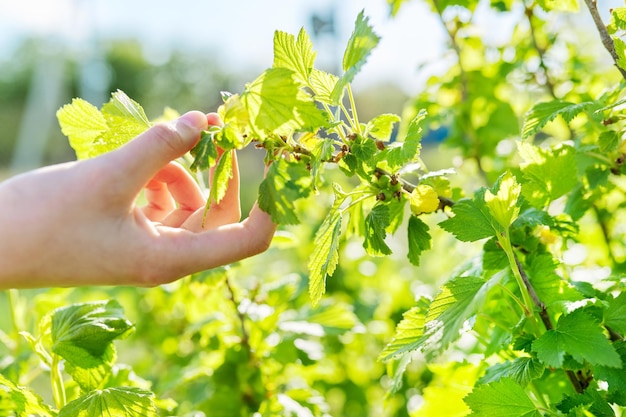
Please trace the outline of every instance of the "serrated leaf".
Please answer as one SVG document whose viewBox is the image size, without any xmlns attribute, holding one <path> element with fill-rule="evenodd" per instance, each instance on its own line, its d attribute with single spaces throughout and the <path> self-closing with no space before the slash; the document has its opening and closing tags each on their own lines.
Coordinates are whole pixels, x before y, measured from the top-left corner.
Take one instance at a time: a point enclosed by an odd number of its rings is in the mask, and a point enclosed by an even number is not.
<svg viewBox="0 0 626 417">
<path fill-rule="evenodd" d="M 541 417 L 541 414 L 535 406 L 522 387 L 511 379 L 505 378 L 499 381 L 484 385 L 478 385 L 472 391 L 464 400 L 472 410 L 471 417 L 494 417 L 498 416 L 515 417 Z"/>
<path fill-rule="evenodd" d="M 154 404 L 154 394 L 148 391 L 134 387 L 119 387 L 93 391 L 69 403 L 60 410 L 57 417 L 158 417 L 158 412 Z"/>
<path fill-rule="evenodd" d="M 581 363 L 586 361 L 592 365 L 602 365 L 612 367 L 621 367 L 621 359 L 604 334 L 602 329 L 592 316 L 581 310 L 576 310 L 571 313 L 560 318 L 555 329 L 549 330 L 533 342 L 532 350 L 537 353 L 538 359 L 548 366 L 558 368 L 563 366 L 565 355 L 569 355 L 575 360 Z"/>
<path fill-rule="evenodd" d="M 332 93 L 331 98 L 333 102 L 338 102 L 343 93 L 343 89 L 352 82 L 355 76 L 360 70 L 365 63 L 372 50 L 377 46 L 380 39 L 374 32 L 372 28 L 369 24 L 369 18 L 364 16 L 364 11 L 361 11 L 357 17 L 355 24 L 355 28 L 351 35 L 346 48 L 343 59 L 342 66 L 344 73 L 339 80 Z"/>
<path fill-rule="evenodd" d="M 467 320 L 471 319 L 483 304 L 489 290 L 501 279 L 499 275 L 495 275 L 488 281 L 475 277 L 469 276 L 455 278 L 444 285 L 431 304 L 425 319 L 425 331 L 419 347 L 431 359 L 436 353 L 441 352 L 460 337 L 460 332 Z"/>
<path fill-rule="evenodd" d="M 150 124 L 143 110 L 140 105 L 131 99 L 124 93 L 119 90 L 112 94 L 110 101 L 102 106 L 101 111 L 106 121 L 108 129 L 98 138 L 93 142 L 92 147 L 91 156 L 96 156 L 113 150 L 121 146 L 134 138 L 149 128 Z"/>
<path fill-rule="evenodd" d="M 310 74 L 309 81 L 310 87 L 314 93 L 315 100 L 325 104 L 334 105 L 338 105 L 338 100 L 334 102 L 331 96 L 333 91 L 339 79 L 337 76 L 314 68 Z"/>
<path fill-rule="evenodd" d="M 217 148 L 213 139 L 214 132 L 209 131 L 202 131 L 199 141 L 189 153 L 195 158 L 190 167 L 190 170 L 194 171 L 207 170 L 211 167 L 214 166 L 217 160 L 218 154 Z"/>
<path fill-rule="evenodd" d="M 57 414 L 45 403 L 41 397 L 28 388 L 19 386 L 0 374 L 0 416 L 15 416 L 19 417 L 24 416 L 52 417 Z"/>
<path fill-rule="evenodd" d="M 451 233 L 458 239 L 465 242 L 471 242 L 494 236 L 499 229 L 496 225 L 498 223 L 493 220 L 484 200 L 485 189 L 480 189 L 475 194 L 474 199 L 462 199 L 456 202 L 452 208 L 454 216 L 439 223 L 439 226 Z"/>
<path fill-rule="evenodd" d="M 377 152 L 377 148 L 375 143 L 372 139 L 360 136 L 359 136 L 352 145 L 351 150 L 352 154 L 362 163 L 369 163 L 371 159 Z"/>
<path fill-rule="evenodd" d="M 431 303 L 423 320 L 419 315 L 412 318 L 412 323 L 406 322 L 407 330 L 409 325 L 413 326 L 411 335 L 403 336 L 402 343 L 397 343 L 392 347 L 385 349 L 385 356 L 380 356 L 383 361 L 404 353 L 419 350 L 425 354 L 427 359 L 431 359 L 444 350 L 460 337 L 460 332 L 467 321 L 474 317 L 482 305 L 490 289 L 500 281 L 501 276 L 495 275 L 487 281 L 477 277 L 457 277 L 445 284 Z"/>
<path fill-rule="evenodd" d="M 626 30 L 626 7 L 617 7 L 612 9 L 611 16 L 611 20 L 607 27 L 610 34 L 613 34 L 619 30 Z"/>
<path fill-rule="evenodd" d="M 597 390 L 589 389 L 581 394 L 567 395 L 564 399 L 555 406 L 560 411 L 574 417 L 582 416 L 586 417 L 590 416 L 597 417 L 615 417 L 615 413 L 608 402 L 603 398 Z"/>
<path fill-rule="evenodd" d="M 366 128 L 366 132 L 373 137 L 379 140 L 384 141 L 388 141 L 390 140 L 394 125 L 399 122 L 400 122 L 401 118 L 397 115 L 393 114 L 383 114 L 373 118 L 367 123 Z"/>
<path fill-rule="evenodd" d="M 487 384 L 492 382 L 496 382 L 504 378 L 510 378 L 522 387 L 526 387 L 533 379 L 541 378 L 546 367 L 540 361 L 535 358 L 529 357 L 520 357 L 513 360 L 510 360 L 490 366 L 483 377 L 478 382 L 481 384 Z"/>
<path fill-rule="evenodd" d="M 52 351 L 63 358 L 68 362 L 77 367 L 88 368 L 96 367 L 106 361 L 111 343 L 116 339 L 125 337 L 134 331 L 133 325 L 124 318 L 122 307 L 114 300 L 75 304 L 55 310 L 52 315 L 51 325 Z"/>
<path fill-rule="evenodd" d="M 324 115 L 316 106 L 311 96 L 301 89 L 294 78 L 294 72 L 285 68 L 273 68 L 265 71 L 254 81 L 246 86 L 241 98 L 250 116 L 250 121 L 254 126 L 257 133 L 272 132 L 279 134 L 288 134 L 294 131 L 313 131 L 326 125 L 327 121 Z"/>
<path fill-rule="evenodd" d="M 626 362 L 626 342 L 622 341 L 614 342 L 614 346 L 622 360 L 622 367 L 620 368 L 601 366 L 592 367 L 594 379 L 598 381 L 604 381 L 608 383 L 608 391 L 611 395 L 613 400 L 622 406 L 626 406 L 626 372 L 624 372 L 624 366 Z"/>
<path fill-rule="evenodd" d="M 242 149 L 253 139 L 249 128 L 250 116 L 241 98 L 238 94 L 231 94 L 226 100 L 218 109 L 218 113 L 222 121 L 223 125 L 220 129 L 216 129 L 217 131 L 214 139 L 217 145 L 224 150 L 238 149 Z"/>
<path fill-rule="evenodd" d="M 523 173 L 522 194 L 534 207 L 542 208 L 556 199 L 564 195 L 578 184 L 576 150 L 570 146 L 565 146 L 545 150 L 528 143 L 520 143 L 518 149 L 523 162 L 519 165 Z"/>
<path fill-rule="evenodd" d="M 110 102 L 117 109 L 116 113 L 121 115 L 125 118 L 134 120 L 145 129 L 150 128 L 150 123 L 142 107 L 135 101 L 130 98 L 122 91 L 118 89 L 117 91 L 113 93 Z"/>
<path fill-rule="evenodd" d="M 417 305 L 404 313 L 403 318 L 398 324 L 391 342 L 387 344 L 379 356 L 379 359 L 385 361 L 395 358 L 402 354 L 414 349 L 413 348 L 423 335 L 425 320 L 425 316 L 428 306 L 428 300 L 422 298 L 418 301 Z"/>
<path fill-rule="evenodd" d="M 385 242 L 387 228 L 391 222 L 387 205 L 381 204 L 376 204 L 365 218 L 365 238 L 363 244 L 363 246 L 369 255 L 374 256 L 381 256 L 391 254 L 391 250 Z"/>
<path fill-rule="evenodd" d="M 608 130 L 610 131 L 605 131 L 600 134 L 598 138 L 598 146 L 600 151 L 604 153 L 608 153 L 617 150 L 619 142 L 619 136 L 617 132 L 612 130 Z"/>
<path fill-rule="evenodd" d="M 296 40 L 294 36 L 285 32 L 276 31 L 274 37 L 274 61 L 273 66 L 276 68 L 286 68 L 293 71 L 296 75 L 297 81 L 303 85 L 308 85 L 310 74 L 313 68 L 316 54 L 313 50 L 313 45 L 308 35 L 304 29 L 301 29 Z"/>
<path fill-rule="evenodd" d="M 213 174 L 209 198 L 206 206 L 212 202 L 219 203 L 223 198 L 227 192 L 229 180 L 233 177 L 233 172 L 232 168 L 233 160 L 233 151 L 224 151 L 218 161 Z"/>
<path fill-rule="evenodd" d="M 103 115 L 96 107 L 84 100 L 79 98 L 74 98 L 70 104 L 65 105 L 57 111 L 56 116 L 61 127 L 62 133 L 68 137 L 70 145 L 74 150 L 78 159 L 86 159 L 91 157 L 92 143 L 108 129 L 106 121 Z"/>
<path fill-rule="evenodd" d="M 530 281 L 539 299 L 549 308 L 556 303 L 569 303 L 583 299 L 582 294 L 569 284 L 567 281 L 557 274 L 556 270 L 559 264 L 549 253 L 543 253 L 529 256 L 527 262 L 528 266 L 526 271 Z"/>
<path fill-rule="evenodd" d="M 258 203 L 260 208 L 264 211 L 270 214 L 273 221 L 278 224 L 298 224 L 299 220 L 295 211 L 295 202 L 300 199 L 309 196 L 311 189 L 311 177 L 309 172 L 303 164 L 299 163 L 290 163 L 283 159 L 279 159 L 271 164 L 267 172 L 266 178 L 262 181 L 259 187 L 259 194 Z"/>
<path fill-rule="evenodd" d="M 626 335 L 626 293 L 622 292 L 615 298 L 610 298 L 608 302 L 608 307 L 604 310 L 603 321 L 604 324 L 622 335 Z"/>
<path fill-rule="evenodd" d="M 536 104 L 525 115 L 524 121 L 521 134 L 522 138 L 526 138 L 536 133 L 550 122 L 560 115 L 567 124 L 581 113 L 594 105 L 594 102 L 585 102 L 577 104 L 561 100 L 553 100 L 553 101 Z"/>
<path fill-rule="evenodd" d="M 421 147 L 422 131 L 420 124 L 427 114 L 423 109 L 410 121 L 407 131 L 407 133 L 402 142 L 395 142 L 389 145 L 386 151 L 381 153 L 381 157 L 385 159 L 389 167 L 393 171 L 399 169 L 408 163 L 413 162 L 419 155 Z"/>
<path fill-rule="evenodd" d="M 317 232 L 314 241 L 313 251 L 311 254 L 308 266 L 310 272 L 309 279 L 309 294 L 313 305 L 317 305 L 322 296 L 325 292 L 326 286 L 326 276 L 332 276 L 338 263 L 339 257 L 338 248 L 342 222 L 342 216 L 340 210 L 332 210 L 326 218 Z"/>
</svg>

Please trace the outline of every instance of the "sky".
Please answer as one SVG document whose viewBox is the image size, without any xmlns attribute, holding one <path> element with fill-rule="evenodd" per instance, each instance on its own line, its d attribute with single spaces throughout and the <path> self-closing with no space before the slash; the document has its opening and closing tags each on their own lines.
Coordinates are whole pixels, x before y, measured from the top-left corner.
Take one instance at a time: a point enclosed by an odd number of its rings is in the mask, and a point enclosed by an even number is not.
<svg viewBox="0 0 626 417">
<path fill-rule="evenodd" d="M 425 76 L 417 70 L 420 64 L 435 61 L 440 58 L 445 39 L 440 24 L 426 8 L 425 2 L 408 2 L 396 18 L 390 17 L 386 0 L 179 0 L 175 1 L 145 0 L 0 0 L 0 59 L 9 57 L 17 42 L 22 36 L 37 36 L 56 41 L 70 48 L 89 48 L 100 37 L 136 38 L 143 43 L 150 58 L 156 62 L 166 59 L 171 48 L 182 48 L 214 55 L 223 68 L 248 68 L 262 70 L 271 66 L 273 32 L 279 30 L 295 34 L 303 27 L 313 37 L 311 15 L 316 14 L 323 18 L 333 15 L 337 34 L 335 40 L 326 35 L 312 39 L 320 62 L 340 64 L 343 50 L 359 12 L 364 11 L 375 31 L 382 39 L 353 84 L 390 81 L 398 82 L 409 92 L 417 92 Z"/>
</svg>

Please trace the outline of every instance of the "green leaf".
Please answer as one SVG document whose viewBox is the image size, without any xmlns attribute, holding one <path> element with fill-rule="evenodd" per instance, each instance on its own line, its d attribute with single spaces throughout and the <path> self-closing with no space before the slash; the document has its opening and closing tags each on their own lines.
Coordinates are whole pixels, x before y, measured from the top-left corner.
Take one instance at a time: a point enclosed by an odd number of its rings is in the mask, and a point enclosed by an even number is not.
<svg viewBox="0 0 626 417">
<path fill-rule="evenodd" d="M 317 232 L 314 241 L 314 248 L 309 260 L 308 267 L 310 271 L 309 280 L 309 292 L 311 299 L 313 305 L 317 305 L 322 296 L 325 292 L 326 286 L 326 277 L 333 274 L 338 263 L 339 257 L 338 251 L 339 243 L 339 238 L 341 233 L 342 217 L 340 209 L 333 209 L 328 215 Z"/>
<path fill-rule="evenodd" d="M 529 357 L 520 357 L 513 360 L 510 360 L 490 366 L 483 377 L 478 382 L 481 384 L 487 384 L 492 382 L 496 382 L 504 378 L 510 378 L 522 387 L 527 386 L 532 380 L 542 377 L 545 367 L 540 361 L 535 358 Z"/>
<path fill-rule="evenodd" d="M 608 391 L 611 397 L 611 402 L 615 402 L 622 406 L 626 406 L 626 372 L 624 372 L 624 366 L 626 363 L 626 342 L 622 341 L 618 341 L 613 344 L 615 348 L 622 360 L 622 367 L 620 368 L 601 366 L 592 367 L 594 379 L 598 381 L 604 381 L 608 383 Z"/>
<path fill-rule="evenodd" d="M 541 208 L 570 191 L 578 184 L 576 151 L 573 147 L 565 145 L 558 148 L 544 150 L 529 143 L 519 143 L 519 153 L 523 161 L 520 165 L 523 175 L 522 194 L 533 206 Z"/>
<path fill-rule="evenodd" d="M 385 242 L 387 227 L 392 223 L 389 214 L 389 208 L 383 204 L 376 204 L 365 218 L 365 238 L 363 245 L 369 255 L 376 256 L 388 255 L 392 253 L 391 249 L 389 247 Z"/>
<path fill-rule="evenodd" d="M 141 106 L 127 96 L 119 90 L 113 94 L 109 102 L 103 105 L 101 110 L 107 124 L 108 129 L 102 134 L 102 136 L 94 141 L 91 156 L 96 156 L 113 150 L 121 146 L 134 138 L 149 128 L 150 124 Z"/>
<path fill-rule="evenodd" d="M 496 222 L 492 217 L 486 204 L 484 199 L 485 189 L 481 189 L 476 192 L 473 200 L 467 199 L 462 199 L 456 202 L 452 208 L 454 216 L 439 223 L 439 226 L 451 233 L 458 239 L 465 242 L 471 242 L 494 236 L 500 230 Z"/>
<path fill-rule="evenodd" d="M 413 162 L 419 155 L 421 147 L 422 131 L 420 124 L 427 114 L 425 110 L 421 110 L 409 123 L 406 135 L 402 142 L 395 142 L 389 145 L 385 152 L 381 152 L 381 158 L 385 159 L 389 167 L 393 171 L 399 169 L 408 163 Z"/>
<path fill-rule="evenodd" d="M 213 174 L 209 198 L 207 202 L 207 208 L 211 202 L 219 203 L 223 198 L 227 192 L 229 180 L 233 177 L 232 163 L 233 163 L 233 151 L 224 151 L 218 161 Z"/>
<path fill-rule="evenodd" d="M 301 89 L 294 79 L 294 72 L 285 68 L 273 68 L 265 71 L 254 81 L 246 86 L 241 98 L 250 116 L 250 120 L 256 132 L 260 134 L 270 132 L 287 135 L 294 131 L 312 131 L 327 125 L 326 117 L 316 106 L 311 96 Z"/>
<path fill-rule="evenodd" d="M 308 85 L 311 72 L 313 68 L 316 54 L 313 50 L 313 45 L 308 35 L 304 29 L 301 29 L 296 40 L 294 36 L 284 32 L 276 31 L 274 37 L 274 61 L 273 66 L 276 68 L 285 68 L 294 72 L 297 81 L 303 85 Z"/>
<path fill-rule="evenodd" d="M 371 160 L 376 153 L 377 149 L 375 142 L 370 138 L 364 137 L 359 135 L 356 140 L 352 143 L 351 150 L 352 154 L 356 157 L 359 163 L 364 163 L 370 165 Z"/>
<path fill-rule="evenodd" d="M 379 140 L 384 141 L 389 141 L 393 130 L 394 124 L 400 122 L 401 118 L 397 115 L 393 114 L 383 114 L 373 118 L 367 123 L 366 128 L 366 133 Z"/>
<path fill-rule="evenodd" d="M 422 252 L 431 248 L 431 238 L 428 225 L 416 216 L 412 215 L 409 219 L 408 226 L 408 258 L 411 263 L 416 266 L 419 266 L 420 258 Z"/>
<path fill-rule="evenodd" d="M 52 351 L 66 360 L 67 371 L 84 390 L 91 390 L 99 388 L 105 382 L 115 358 L 115 351 L 112 342 L 116 339 L 125 337 L 134 330 L 133 325 L 124 318 L 121 306 L 115 300 L 75 304 L 55 310 L 52 315 L 51 322 Z"/>
<path fill-rule="evenodd" d="M 250 121 L 250 116 L 239 94 L 231 94 L 226 100 L 218 109 L 218 113 L 224 125 L 220 128 L 212 127 L 217 130 L 214 139 L 217 146 L 224 150 L 237 149 L 241 149 L 247 145 L 252 139 L 252 135 L 249 127 Z"/>
<path fill-rule="evenodd" d="M 56 416 L 52 409 L 43 401 L 41 397 L 26 387 L 19 386 L 0 374 L 0 416 L 11 416 L 24 417 L 28 416 L 49 417 Z"/>
<path fill-rule="evenodd" d="M 432 302 L 426 315 L 424 336 L 420 342 L 420 347 L 429 359 L 437 353 L 442 351 L 459 338 L 461 330 L 467 321 L 475 315 L 483 304 L 489 290 L 502 278 L 498 275 L 494 275 L 488 282 L 478 277 L 467 276 L 454 278 L 443 286 Z"/>
<path fill-rule="evenodd" d="M 114 149 L 124 144 L 150 127 L 150 123 L 140 105 L 131 99 L 123 91 L 118 90 L 112 94 L 110 101 L 104 105 L 100 112 L 96 107 L 81 99 L 73 99 L 71 104 L 63 106 L 56 114 L 63 133 L 69 138 L 70 144 L 75 151 L 78 159 L 85 159 L 96 156 Z"/>
<path fill-rule="evenodd" d="M 572 286 L 556 272 L 559 263 L 548 253 L 543 253 L 539 254 L 534 254 L 528 257 L 527 262 L 528 267 L 526 272 L 533 287 L 539 299 L 549 308 L 558 303 L 562 304 L 574 302 L 583 299 L 582 294 Z"/>
<path fill-rule="evenodd" d="M 84 363 L 87 365 L 94 361 L 100 362 L 108 347 L 113 340 L 125 337 L 134 331 L 133 325 L 124 317 L 122 308 L 116 300 L 103 301 L 75 304 L 55 310 L 52 315 L 51 329 L 52 341 L 52 351 L 70 362 L 81 365 L 83 358 L 79 360 L 74 356 L 78 350 L 84 352 Z"/>
<path fill-rule="evenodd" d="M 344 55 L 342 65 L 344 72 L 334 89 L 331 96 L 333 102 L 339 102 L 345 87 L 352 82 L 355 76 L 360 70 L 365 63 L 372 50 L 377 46 L 380 39 L 374 32 L 371 26 L 368 24 L 369 18 L 364 16 L 364 11 L 361 11 L 357 17 L 355 24 L 355 28 L 348 42 Z"/>
<path fill-rule="evenodd" d="M 592 107 L 595 103 L 591 102 L 585 102 L 577 104 L 561 100 L 553 100 L 555 101 L 541 103 L 534 105 L 525 115 L 524 122 L 522 128 L 522 138 L 526 138 L 536 133 L 559 115 L 568 123 L 582 112 Z"/>
<path fill-rule="evenodd" d="M 567 414 L 569 416 L 576 417 L 580 416 L 607 417 L 615 417 L 615 413 L 608 402 L 602 397 L 598 391 L 592 389 L 588 389 L 584 393 L 580 394 L 569 395 L 556 405 L 557 410 Z"/>
<path fill-rule="evenodd" d="M 118 89 L 117 91 L 113 93 L 110 101 L 108 104 L 112 105 L 118 110 L 109 112 L 112 114 L 117 114 L 126 119 L 134 120 L 137 124 L 142 126 L 144 130 L 150 127 L 150 123 L 142 107 L 135 101 L 130 98 L 122 91 Z M 106 113 L 104 107 L 102 113 Z"/>
<path fill-rule="evenodd" d="M 196 145 L 189 153 L 194 157 L 194 160 L 190 167 L 192 171 L 208 170 L 210 167 L 214 166 L 217 160 L 218 154 L 217 148 L 213 139 L 215 131 L 208 130 L 210 131 L 203 131 L 199 141 Z"/>
<path fill-rule="evenodd" d="M 612 367 L 621 367 L 621 359 L 604 334 L 602 329 L 592 316 L 581 310 L 577 310 L 567 315 L 561 316 L 555 329 L 548 331 L 533 342 L 532 350 L 537 353 L 538 359 L 548 366 L 558 368 L 563 366 L 565 355 L 569 355 L 575 360 L 582 363 L 586 361 L 592 365 L 602 365 Z"/>
<path fill-rule="evenodd" d="M 604 311 L 603 320 L 603 324 L 622 335 L 626 335 L 626 293 L 622 292 L 615 298 L 610 298 L 608 302 L 608 307 Z"/>
<path fill-rule="evenodd" d="M 517 182 L 514 176 L 507 171 L 498 179 L 497 184 L 498 191 L 494 194 L 490 190 L 486 190 L 484 198 L 487 206 L 492 217 L 506 230 L 517 218 L 521 209 L 518 204 L 518 200 L 521 192 L 521 187 Z"/>
<path fill-rule="evenodd" d="M 62 133 L 68 137 L 70 145 L 76 153 L 78 159 L 86 159 L 92 157 L 92 143 L 109 129 L 105 119 L 101 112 L 96 107 L 84 100 L 79 98 L 74 98 L 70 104 L 65 105 L 57 111 L 56 115 L 61 127 Z"/>
<path fill-rule="evenodd" d="M 420 350 L 425 354 L 427 359 L 432 359 L 460 337 L 461 330 L 468 320 L 472 318 L 483 304 L 490 289 L 500 281 L 501 276 L 496 274 L 488 281 L 475 277 L 457 277 L 445 284 L 430 304 L 427 314 L 422 319 L 423 309 L 413 311 L 406 321 L 398 331 L 394 340 L 384 351 L 380 358 L 386 360 L 411 351 Z"/>
<path fill-rule="evenodd" d="M 611 16 L 611 20 L 607 28 L 610 34 L 615 34 L 619 30 L 626 30 L 626 7 L 617 7 L 612 9 Z"/>
<path fill-rule="evenodd" d="M 259 196 L 258 203 L 260 208 L 271 215 L 273 221 L 278 224 L 298 224 L 299 220 L 295 211 L 295 202 L 300 199 L 307 197 L 310 193 L 312 184 L 310 174 L 303 164 L 296 162 L 289 162 L 283 159 L 279 159 L 270 165 L 266 177 L 261 183 L 259 187 Z"/>
<path fill-rule="evenodd" d="M 59 411 L 58 417 L 157 417 L 158 413 L 154 403 L 154 394 L 148 391 L 134 387 L 121 387 L 117 388 L 109 388 L 94 391 L 69 403 Z"/>
<path fill-rule="evenodd" d="M 493 382 L 489 384 L 476 386 L 473 390 L 464 400 L 472 410 L 471 417 L 541 417 L 541 413 L 537 409 L 522 387 L 511 379 L 505 378 L 497 382 Z"/>
<path fill-rule="evenodd" d="M 339 101 L 333 101 L 331 95 L 339 79 L 337 76 L 314 68 L 311 73 L 309 79 L 310 87 L 315 95 L 315 100 L 328 105 L 337 105 Z"/>
<path fill-rule="evenodd" d="M 385 361 L 395 358 L 404 353 L 414 350 L 416 345 L 418 344 L 424 333 L 425 317 L 428 306 L 428 300 L 421 298 L 418 302 L 416 306 L 407 311 L 403 314 L 403 318 L 398 324 L 394 335 L 390 343 L 388 343 L 380 354 L 379 359 Z"/>
<path fill-rule="evenodd" d="M 598 138 L 598 142 L 599 150 L 606 153 L 616 151 L 618 148 L 619 140 L 619 136 L 617 132 L 612 130 L 608 130 L 601 133 Z"/>
<path fill-rule="evenodd" d="M 612 38 L 617 58 L 616 62 L 619 67 L 626 70 L 626 43 L 619 37 L 614 37 Z"/>
</svg>

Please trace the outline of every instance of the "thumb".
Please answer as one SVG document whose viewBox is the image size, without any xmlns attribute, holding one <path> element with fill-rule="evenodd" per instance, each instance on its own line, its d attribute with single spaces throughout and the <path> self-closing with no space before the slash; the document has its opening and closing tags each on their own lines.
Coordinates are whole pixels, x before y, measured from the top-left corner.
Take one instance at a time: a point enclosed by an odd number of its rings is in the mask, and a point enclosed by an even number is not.
<svg viewBox="0 0 626 417">
<path fill-rule="evenodd" d="M 160 123 L 155 125 L 115 151 L 108 154 L 111 158 L 117 158 L 113 165 L 123 170 L 127 180 L 135 184 L 139 188 L 143 187 L 158 171 L 171 161 L 182 156 L 198 142 L 201 131 L 208 129 L 207 117 L 204 113 L 197 111 L 191 111 L 168 123 Z"/>
</svg>

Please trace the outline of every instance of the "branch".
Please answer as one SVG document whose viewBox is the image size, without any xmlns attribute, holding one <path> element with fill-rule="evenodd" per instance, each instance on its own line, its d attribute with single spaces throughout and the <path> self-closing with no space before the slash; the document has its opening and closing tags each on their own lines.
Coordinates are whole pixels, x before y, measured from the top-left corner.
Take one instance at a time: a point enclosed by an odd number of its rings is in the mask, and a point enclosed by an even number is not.
<svg viewBox="0 0 626 417">
<path fill-rule="evenodd" d="M 241 339 L 241 343 L 250 353 L 251 351 L 249 344 L 249 336 L 245 326 L 245 316 L 239 309 L 239 304 L 235 298 L 234 290 L 231 285 L 228 276 L 225 280 L 225 284 L 227 289 L 229 293 L 229 298 L 232 303 L 240 322 L 241 334 L 242 332 Z"/>
<path fill-rule="evenodd" d="M 609 53 L 614 61 L 615 65 L 621 74 L 626 81 L 626 71 L 618 65 L 619 58 L 616 51 L 614 43 L 606 28 L 597 8 L 597 4 L 595 0 L 584 0 L 589 10 L 600 36 L 602 42 L 605 48 Z"/>
<path fill-rule="evenodd" d="M 530 31 L 531 38 L 534 49 L 536 50 L 539 58 L 539 65 L 543 72 L 545 79 L 543 84 L 548 90 L 551 96 L 556 99 L 554 85 L 548 73 L 548 69 L 545 60 L 545 50 L 539 46 L 537 38 L 533 24 L 532 19 L 534 15 L 532 8 L 526 6 L 525 14 L 528 20 Z"/>
<path fill-rule="evenodd" d="M 523 281 L 533 302 L 539 308 L 539 315 L 547 331 L 554 329 L 554 326 L 550 318 L 545 304 L 540 300 L 531 283 L 530 280 L 517 256 L 514 254 L 515 261 Z M 583 393 L 588 383 L 580 380 L 576 373 L 571 370 L 564 370 L 577 393 Z"/>
</svg>

